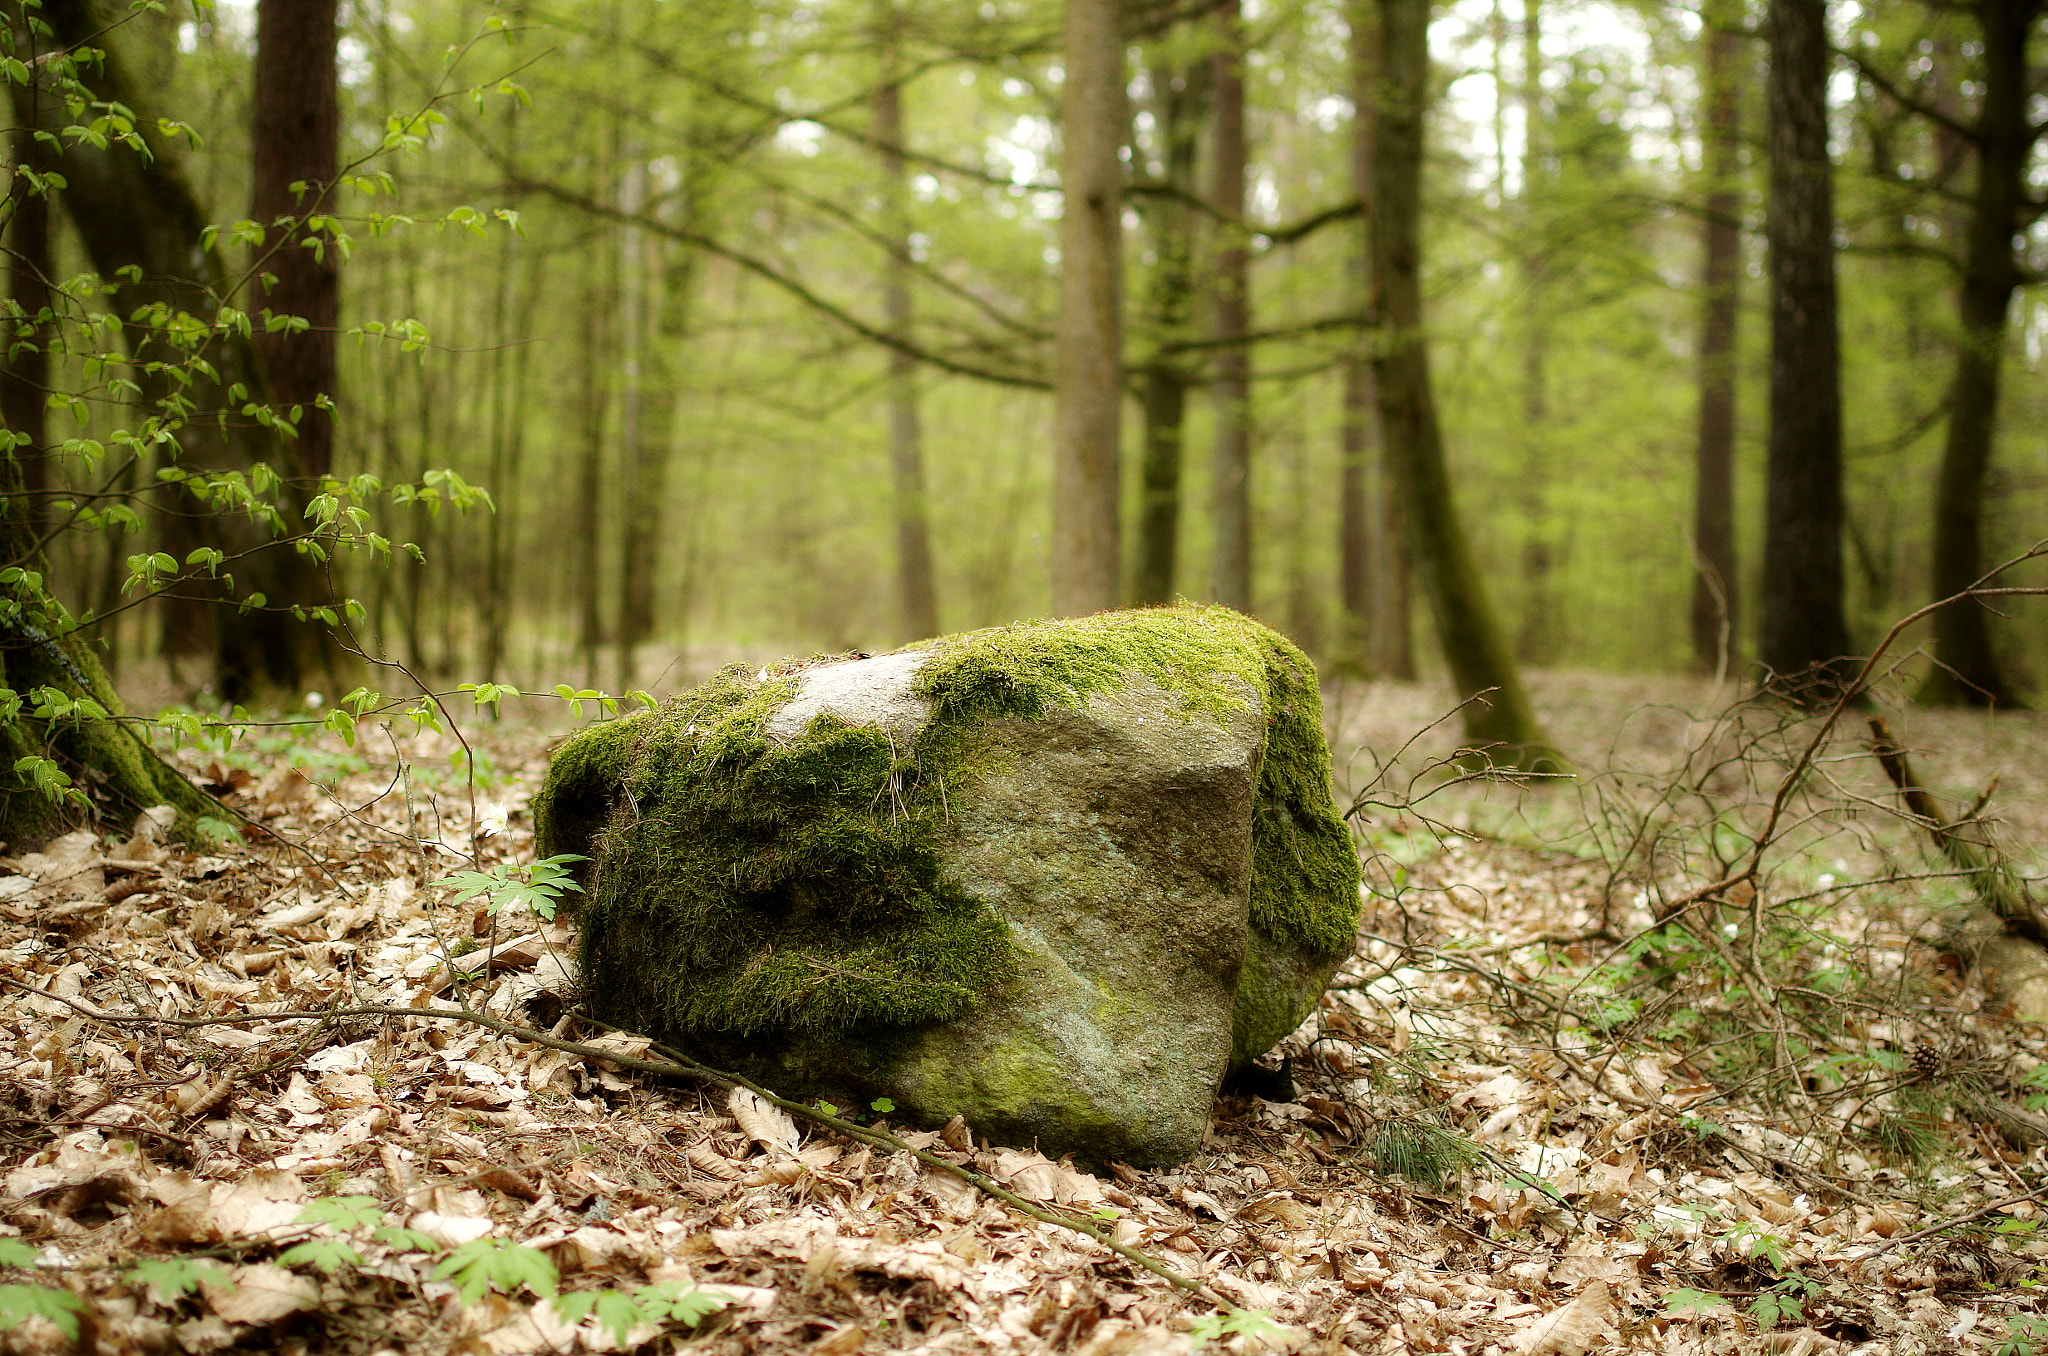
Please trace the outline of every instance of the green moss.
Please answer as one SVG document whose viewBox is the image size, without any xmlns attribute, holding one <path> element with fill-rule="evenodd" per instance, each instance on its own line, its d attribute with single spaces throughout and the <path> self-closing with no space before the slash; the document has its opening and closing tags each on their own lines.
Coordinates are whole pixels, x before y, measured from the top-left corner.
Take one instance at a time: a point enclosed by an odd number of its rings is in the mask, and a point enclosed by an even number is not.
<svg viewBox="0 0 2048 1356">
<path fill-rule="evenodd" d="M 1329 795 L 1317 689 L 1310 661 L 1276 633 L 1224 608 L 1181 606 L 984 630 L 930 641 L 912 691 L 929 704 L 929 719 L 906 749 L 882 731 L 821 714 L 795 739 L 766 739 L 763 725 L 795 693 L 803 664 L 764 674 L 737 667 L 651 713 L 587 730 L 562 746 L 534 808 L 541 853 L 584 852 L 596 859 L 585 929 L 586 972 L 606 976 L 598 1013 L 675 1034 L 746 1038 L 784 1033 L 850 1033 L 952 1020 L 972 1012 L 1013 973 L 1015 961 L 1000 917 L 946 879 L 937 855 L 949 815 L 947 785 L 961 790 L 978 774 L 976 732 L 997 718 L 1035 719 L 1146 678 L 1176 697 L 1182 719 L 1218 721 L 1256 701 L 1268 717 L 1255 828 L 1251 923 L 1280 942 L 1331 955 L 1349 947 L 1358 912 L 1356 859 Z"/>
<path fill-rule="evenodd" d="M 587 726 L 566 740 L 552 756 L 544 785 L 531 804 L 537 856 L 548 857 L 566 853 L 589 857 L 596 837 L 613 810 L 615 798 L 624 784 L 632 748 L 647 713 L 640 712 Z"/>
<path fill-rule="evenodd" d="M 1179 698 L 1185 718 L 1222 717 L 1256 696 L 1266 712 L 1267 730 L 1255 813 L 1251 921 L 1277 940 L 1327 955 L 1349 950 L 1357 927 L 1359 871 L 1349 834 L 1331 798 L 1319 689 L 1311 660 L 1278 633 L 1226 608 L 1185 604 L 972 632 L 923 644 L 935 657 L 919 675 L 915 690 L 933 704 L 932 728 L 920 744 L 944 742 L 948 726 L 962 731 L 999 715 L 1034 719 L 1055 706 L 1079 707 L 1091 695 L 1120 690 L 1141 674 Z"/>
<path fill-rule="evenodd" d="M 123 707 L 91 648 L 76 634 L 52 641 L 14 631 L 0 641 L 0 685 L 24 696 L 46 686 L 95 701 L 114 718 L 41 721 L 25 716 L 0 724 L 0 771 L 12 770 L 18 758 L 33 756 L 52 758 L 89 797 L 92 819 L 109 829 L 127 831 L 141 810 L 166 803 L 178 812 L 172 835 L 188 841 L 201 841 L 200 820 L 221 817 L 222 808 L 157 755 L 123 713 Z M 77 826 L 86 815 L 69 803 L 53 800 L 15 775 L 0 778 L 0 838 L 10 852 L 28 851 Z"/>
</svg>

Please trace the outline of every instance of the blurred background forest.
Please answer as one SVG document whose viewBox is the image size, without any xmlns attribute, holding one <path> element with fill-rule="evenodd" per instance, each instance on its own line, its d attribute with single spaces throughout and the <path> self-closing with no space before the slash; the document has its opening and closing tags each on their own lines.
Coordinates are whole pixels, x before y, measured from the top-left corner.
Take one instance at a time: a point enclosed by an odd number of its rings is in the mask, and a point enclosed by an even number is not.
<svg viewBox="0 0 2048 1356">
<path fill-rule="evenodd" d="M 440 467 L 490 491 L 498 511 L 402 506 L 379 529 L 423 554 L 344 565 L 364 644 L 431 680 L 667 687 L 737 656 L 870 649 L 1053 609 L 1055 382 L 1060 331 L 1063 10 L 1047 0 L 591 0 L 563 5 L 354 0 L 336 14 L 340 163 L 389 176 L 387 191 L 337 197 L 352 242 L 341 265 L 332 473 L 409 480 Z M 1737 1 L 1456 0 L 1430 13 L 1421 240 L 1434 387 L 1459 511 L 1509 644 L 1526 665 L 1628 672 L 1735 671 L 1758 652 L 1769 377 L 1766 15 Z M 1355 0 L 1123 5 L 1121 600 L 1218 599 L 1246 606 L 1339 670 L 1397 678 L 1438 664 L 1422 590 L 1405 591 L 1372 385 L 1371 156 L 1356 109 L 1377 78 Z M 1951 416 L 1976 155 L 1965 135 L 1986 95 L 1986 39 L 1974 9 L 1890 0 L 1828 6 L 1825 86 L 1840 295 L 1844 606 L 1856 654 L 1899 616 L 1935 597 L 1932 509 Z M 182 176 L 231 265 L 252 251 L 232 225 L 250 212 L 257 6 L 226 2 L 121 16 L 97 38 L 134 70 L 138 120 L 182 119 L 197 139 L 155 138 L 156 154 Z M 1981 482 L 1985 566 L 2026 548 L 2048 522 L 2048 299 L 2027 288 L 2048 247 L 2031 203 L 2022 205 L 1993 458 Z M 50 575 L 73 609 L 109 613 L 103 658 L 124 683 L 158 671 L 167 610 L 119 607 L 141 532 L 55 534 Z M 1698 488 L 1715 418 L 1728 430 L 1732 573 L 1702 629 Z M 48 437 L 102 436 L 136 417 L 88 359 L 57 357 L 50 389 L 98 391 Z M 2015 693 L 2043 680 L 2048 614 L 2022 603 L 1991 635 Z M 73 205 L 53 215 L 47 254 L 58 280 L 95 270 Z M 60 490 L 107 474 L 60 454 L 50 466 Z M 202 663 L 176 674 L 190 693 L 215 682 Z M 2028 118 L 2044 118 L 2040 76 L 2029 70 Z M 2043 189 L 2030 136 L 2023 181 Z"/>
</svg>

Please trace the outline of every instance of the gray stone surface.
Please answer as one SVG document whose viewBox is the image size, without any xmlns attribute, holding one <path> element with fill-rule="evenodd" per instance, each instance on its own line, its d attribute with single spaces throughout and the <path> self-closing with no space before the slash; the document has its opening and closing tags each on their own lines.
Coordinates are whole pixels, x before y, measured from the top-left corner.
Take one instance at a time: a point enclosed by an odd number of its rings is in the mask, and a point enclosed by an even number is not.
<svg viewBox="0 0 2048 1356">
<path fill-rule="evenodd" d="M 931 1122 L 959 1115 L 994 1139 L 1141 1163 L 1181 1162 L 1198 1150 L 1218 1084 L 1230 1062 L 1240 974 L 1247 950 L 1252 813 L 1264 724 L 1255 694 L 1224 723 L 1181 715 L 1173 695 L 1142 681 L 1040 719 L 991 721 L 971 761 L 985 771 L 952 799 L 955 820 L 941 857 L 956 882 L 1002 914 L 1020 954 L 1017 979 L 972 1018 L 921 1031 L 859 1061 L 900 1106 Z M 811 669 L 795 698 L 766 728 L 795 735 L 821 710 L 907 738 L 917 657 L 896 655 Z"/>
</svg>

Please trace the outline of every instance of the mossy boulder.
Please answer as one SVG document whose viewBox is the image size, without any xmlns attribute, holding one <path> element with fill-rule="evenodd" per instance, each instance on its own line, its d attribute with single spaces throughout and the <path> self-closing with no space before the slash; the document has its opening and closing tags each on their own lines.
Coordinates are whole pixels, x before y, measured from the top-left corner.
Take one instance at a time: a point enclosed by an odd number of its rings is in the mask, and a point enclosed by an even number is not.
<svg viewBox="0 0 2048 1356">
<path fill-rule="evenodd" d="M 796 1094 L 859 1104 L 886 1094 L 906 1116 L 935 1124 L 958 1114 L 996 1140 L 1143 1164 L 1179 1162 L 1197 1151 L 1221 1077 L 1262 1054 L 1304 1019 L 1353 942 L 1359 907 L 1357 856 L 1331 799 L 1314 668 L 1285 638 L 1227 609 L 1180 605 L 963 633 L 874 658 L 834 658 L 728 672 L 657 710 L 586 729 L 561 747 L 534 807 L 541 852 L 588 855 L 584 975 L 594 1015 L 671 1041 Z"/>
</svg>

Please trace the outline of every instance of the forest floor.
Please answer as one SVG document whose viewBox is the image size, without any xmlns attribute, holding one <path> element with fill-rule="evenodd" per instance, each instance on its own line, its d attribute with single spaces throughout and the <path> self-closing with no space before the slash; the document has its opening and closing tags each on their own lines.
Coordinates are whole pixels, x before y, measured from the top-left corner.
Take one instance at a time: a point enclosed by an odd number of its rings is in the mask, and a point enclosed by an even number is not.
<svg viewBox="0 0 2048 1356">
<path fill-rule="evenodd" d="M 1792 888 L 1779 968 L 1737 984 L 1685 966 L 1652 898 L 1694 869 L 1683 852 L 1630 856 L 1644 825 L 1685 815 L 1672 770 L 1721 738 L 1693 685 L 1554 675 L 1537 688 L 1556 735 L 1589 773 L 1571 788 L 1435 787 L 1456 740 L 1441 727 L 1414 744 L 1364 809 L 1369 892 L 1358 954 L 1268 1077 L 1225 1090 L 1201 1156 L 1175 1171 L 1085 1171 L 951 1128 L 889 1132 L 932 1157 L 978 1169 L 1045 1213 L 1101 1229 L 1206 1288 L 1199 1299 L 1083 1235 L 1000 1202 L 901 1149 L 865 1144 L 706 1082 L 653 1077 L 452 1019 L 337 1013 L 359 1006 L 466 1006 L 633 1057 L 648 1045 L 579 1025 L 573 1011 L 574 926 L 455 902 L 454 872 L 531 859 L 526 803 L 545 764 L 545 731 L 474 719 L 463 730 L 488 774 L 472 785 L 451 734 L 362 730 L 360 744 L 278 730 L 187 764 L 261 829 L 211 853 L 81 833 L 0 866 L 0 1145 L 0 1343 L 19 1351 L 193 1352 L 864 1351 L 1521 1353 L 2042 1351 L 2045 1151 L 2018 1112 L 2048 1041 L 1999 1017 L 1926 940 L 1928 890 L 1899 879 L 1911 837 L 1815 812 L 1780 877 L 1822 864 L 1875 882 L 1803 911 Z M 2003 770 L 2010 837 L 2040 845 L 2048 733 L 2037 717 L 1898 716 L 1935 782 L 1969 790 Z M 1350 791 L 1441 710 L 1426 689 L 1380 686 L 1331 693 L 1341 783 Z M 1847 747 L 1824 771 L 1844 797 L 1877 796 Z"/>
</svg>

